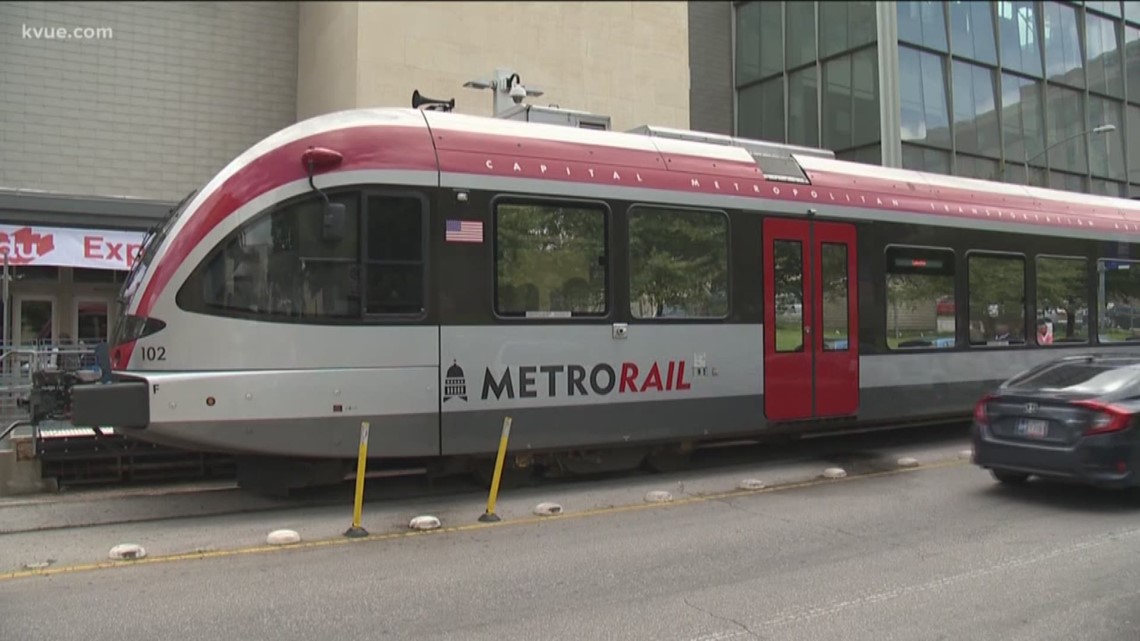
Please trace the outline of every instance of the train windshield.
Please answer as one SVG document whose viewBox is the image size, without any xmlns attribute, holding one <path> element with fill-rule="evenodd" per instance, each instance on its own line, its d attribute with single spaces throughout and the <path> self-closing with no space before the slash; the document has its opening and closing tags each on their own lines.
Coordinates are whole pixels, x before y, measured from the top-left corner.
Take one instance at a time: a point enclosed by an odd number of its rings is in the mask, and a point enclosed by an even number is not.
<svg viewBox="0 0 1140 641">
<path fill-rule="evenodd" d="M 142 243 L 139 256 L 129 271 L 119 296 L 119 313 L 120 319 L 125 312 L 126 307 L 146 272 L 158 249 L 197 191 L 193 190 L 188 194 L 176 205 L 168 211 L 167 215 L 148 231 Z"/>
</svg>

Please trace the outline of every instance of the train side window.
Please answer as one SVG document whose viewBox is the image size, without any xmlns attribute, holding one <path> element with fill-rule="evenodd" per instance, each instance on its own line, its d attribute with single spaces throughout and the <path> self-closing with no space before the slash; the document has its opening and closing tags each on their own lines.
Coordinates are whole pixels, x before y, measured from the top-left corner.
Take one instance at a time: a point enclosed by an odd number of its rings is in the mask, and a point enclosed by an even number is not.
<svg viewBox="0 0 1140 641">
<path fill-rule="evenodd" d="M 424 237 L 424 218 L 421 200 L 411 197 L 372 195 L 367 198 L 364 272 L 365 294 L 365 313 L 371 315 L 400 314 L 420 314 L 424 308 L 424 263 L 423 259 Z"/>
<path fill-rule="evenodd" d="M 891 246 L 886 249 L 887 346 L 893 350 L 924 349 L 947 349 L 956 346 L 955 285 L 955 257 L 952 250 L 917 247 Z"/>
<path fill-rule="evenodd" d="M 1061 257 L 1037 256 L 1036 261 L 1036 343 L 1044 346 L 1062 343 L 1083 343 L 1088 341 L 1088 330 L 1087 259 L 1076 257 Z"/>
<path fill-rule="evenodd" d="M 639 319 L 666 318 L 724 318 L 728 312 L 728 220 L 723 212 L 671 209 L 636 205 L 629 210 L 630 274 L 631 315 Z"/>
<path fill-rule="evenodd" d="M 969 328 L 971 346 L 989 346 L 1022 345 L 1026 342 L 1025 319 L 1025 259 L 1019 256 L 974 254 L 968 256 Z"/>
<path fill-rule="evenodd" d="M 1140 301 L 1140 262 L 1136 261 L 1109 259 L 1100 259 L 1097 264 L 1099 321 L 1097 333 L 1099 343 L 1109 343 L 1140 340 L 1140 314 L 1137 310 L 1137 306 Z"/>
<path fill-rule="evenodd" d="M 599 316 L 607 314 L 608 296 L 607 212 L 601 205 L 501 202 L 495 205 L 496 255 L 496 310 L 500 315 L 533 318 L 564 318 L 580 316 Z"/>
<path fill-rule="evenodd" d="M 180 303 L 211 310 L 295 320 L 312 319 L 359 319 L 361 308 L 359 281 L 359 196 L 355 193 L 330 195 L 330 200 L 345 204 L 346 214 L 343 220 L 325 220 L 323 198 L 313 195 L 275 207 L 241 226 L 227 237 L 190 279 L 179 295 Z"/>
</svg>

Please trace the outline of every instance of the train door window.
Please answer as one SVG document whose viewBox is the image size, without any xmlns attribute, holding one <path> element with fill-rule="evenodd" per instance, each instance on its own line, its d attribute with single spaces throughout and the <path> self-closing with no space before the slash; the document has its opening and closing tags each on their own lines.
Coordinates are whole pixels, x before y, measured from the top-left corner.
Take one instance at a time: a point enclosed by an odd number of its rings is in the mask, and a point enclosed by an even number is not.
<svg viewBox="0 0 1140 641">
<path fill-rule="evenodd" d="M 775 348 L 777 353 L 800 352 L 804 347 L 803 303 L 804 299 L 803 264 L 803 250 L 801 242 L 788 240 L 773 240 L 773 260 L 775 316 L 776 333 Z"/>
<path fill-rule="evenodd" d="M 496 283 L 496 310 L 500 315 L 533 318 L 561 318 L 605 315 L 608 310 L 607 210 L 600 205 L 504 202 L 495 205 Z"/>
<path fill-rule="evenodd" d="M 889 246 L 886 251 L 887 346 L 893 350 L 953 348 L 956 344 L 955 257 L 952 250 L 936 248 Z"/>
<path fill-rule="evenodd" d="M 1098 304 L 1099 316 L 1097 334 L 1099 343 L 1108 343 L 1140 340 L 1140 312 L 1137 307 L 1140 303 L 1140 262 L 1136 261 L 1109 259 L 1098 260 Z"/>
<path fill-rule="evenodd" d="M 1036 344 L 1044 346 L 1060 343 L 1083 343 L 1088 341 L 1088 293 L 1088 260 L 1077 257 L 1063 257 L 1037 256 L 1036 261 Z"/>
<path fill-rule="evenodd" d="M 1025 260 L 1022 256 L 973 253 L 967 257 L 968 275 L 970 345 L 975 346 L 990 346 L 1023 345 L 1026 339 L 1025 322 Z"/>
<path fill-rule="evenodd" d="M 824 334 L 823 345 L 824 351 L 846 351 L 848 342 L 848 254 L 846 245 L 831 243 L 821 243 L 822 322 Z"/>
<path fill-rule="evenodd" d="M 424 218 L 422 201 L 417 198 L 374 195 L 367 198 L 367 231 L 365 238 L 364 280 L 365 284 L 365 313 L 371 315 L 402 315 L 423 313 L 424 307 Z"/>
<path fill-rule="evenodd" d="M 325 215 L 324 200 L 318 195 L 307 194 L 299 200 L 277 206 L 245 223 L 226 238 L 190 279 L 179 294 L 179 303 L 189 309 L 276 318 L 285 320 L 336 319 L 359 319 L 361 311 L 359 280 L 359 194 L 330 194 L 330 199 L 345 205 L 346 213 L 343 219 L 333 219 Z"/>
<path fill-rule="evenodd" d="M 635 318 L 724 318 L 728 312 L 728 220 L 723 212 L 670 209 L 636 205 L 629 212 L 631 314 Z"/>
</svg>

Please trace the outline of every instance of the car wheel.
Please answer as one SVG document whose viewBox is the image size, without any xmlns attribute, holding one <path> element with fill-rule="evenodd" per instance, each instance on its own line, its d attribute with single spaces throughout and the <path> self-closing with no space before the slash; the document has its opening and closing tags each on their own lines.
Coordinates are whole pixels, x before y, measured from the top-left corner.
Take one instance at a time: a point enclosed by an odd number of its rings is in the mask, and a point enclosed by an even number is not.
<svg viewBox="0 0 1140 641">
<path fill-rule="evenodd" d="M 991 473 L 996 480 L 1004 484 L 1015 485 L 1019 485 L 1024 483 L 1029 479 L 1029 474 L 1025 473 L 1015 472 L 1003 470 L 991 470 Z"/>
</svg>

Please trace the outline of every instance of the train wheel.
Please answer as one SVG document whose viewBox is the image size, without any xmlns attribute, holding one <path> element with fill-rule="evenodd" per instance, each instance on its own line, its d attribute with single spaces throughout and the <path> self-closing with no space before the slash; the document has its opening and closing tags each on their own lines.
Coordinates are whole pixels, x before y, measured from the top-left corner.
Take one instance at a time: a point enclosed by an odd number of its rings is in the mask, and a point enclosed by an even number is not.
<svg viewBox="0 0 1140 641">
<path fill-rule="evenodd" d="M 559 468 L 572 475 L 583 476 L 606 473 L 628 471 L 637 469 L 644 461 L 649 452 L 648 448 L 632 447 L 555 454 L 554 458 Z"/>
<path fill-rule="evenodd" d="M 681 471 L 689 468 L 692 461 L 694 449 L 692 444 L 686 443 L 681 445 L 665 445 L 654 448 L 645 459 L 646 466 L 653 471 L 660 473 L 667 473 Z"/>
<path fill-rule="evenodd" d="M 512 464 L 509 460 L 504 462 L 499 485 L 500 490 L 505 489 L 525 487 L 535 484 L 537 477 L 536 469 L 532 467 L 519 467 Z M 493 479 L 495 464 L 495 460 L 481 460 L 472 464 L 471 474 L 479 485 L 485 489 L 490 489 Z"/>
</svg>

